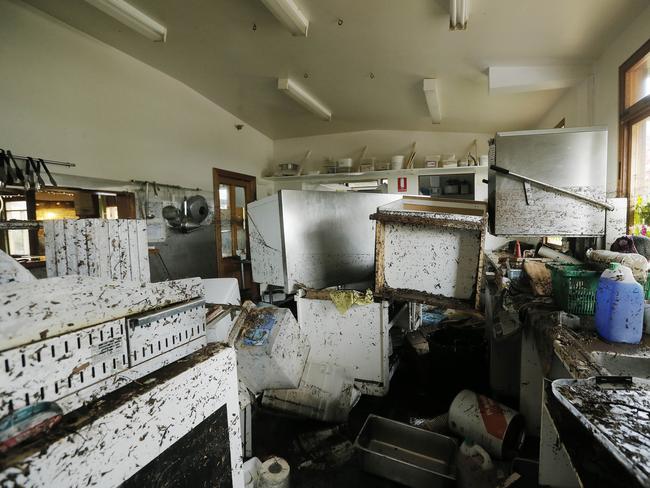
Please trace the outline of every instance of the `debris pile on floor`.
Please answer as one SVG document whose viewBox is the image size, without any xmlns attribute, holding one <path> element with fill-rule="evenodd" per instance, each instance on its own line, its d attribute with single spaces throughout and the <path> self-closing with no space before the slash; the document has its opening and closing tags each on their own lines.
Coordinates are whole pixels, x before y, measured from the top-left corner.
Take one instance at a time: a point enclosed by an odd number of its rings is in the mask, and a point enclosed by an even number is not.
<svg viewBox="0 0 650 488">
<path fill-rule="evenodd" d="M 367 401 L 358 413 L 355 408 L 361 396 L 349 371 L 339 366 L 311 361 L 308 354 L 298 382 L 294 388 L 267 388 L 272 381 L 267 382 L 263 390 L 257 391 L 255 409 L 280 415 L 283 422 L 301 425 L 308 419 L 315 424 L 309 430 L 286 434 L 290 439 L 290 445 L 276 452 L 290 460 L 295 478 L 305 478 L 309 472 L 347 472 L 350 466 L 359 466 L 373 476 L 385 477 L 387 483 L 398 482 L 412 487 L 424 486 L 418 480 L 423 477 L 442 486 L 524 486 L 522 476 L 514 471 L 512 462 L 523 442 L 523 419 L 518 412 L 484 395 L 471 391 L 477 386 L 482 393 L 487 391 L 487 380 L 480 374 L 487 369 L 484 321 L 477 312 L 425 307 L 421 327 L 405 334 L 406 340 L 393 352 L 403 356 L 411 354 L 411 360 L 418 364 L 421 390 L 436 398 L 438 408 L 427 408 L 425 403 L 412 415 L 395 420 L 390 410 L 387 417 L 372 414 L 383 405 L 394 400 L 386 397 L 374 397 L 374 407 L 366 413 Z M 265 357 L 294 362 L 296 357 L 285 359 L 271 344 L 290 344 L 285 338 L 291 335 L 295 350 L 303 351 L 300 327 L 286 309 L 256 308 L 237 323 L 248 324 L 237 333 L 236 347 L 248 355 L 251 347 L 265 347 Z M 282 375 L 283 369 L 270 367 L 257 374 L 257 385 L 261 378 L 273 374 Z M 350 429 L 352 417 L 362 428 Z M 258 431 L 267 426 L 257 424 Z M 427 409 L 432 415 L 422 415 Z M 351 308 L 365 305 L 352 304 Z"/>
</svg>

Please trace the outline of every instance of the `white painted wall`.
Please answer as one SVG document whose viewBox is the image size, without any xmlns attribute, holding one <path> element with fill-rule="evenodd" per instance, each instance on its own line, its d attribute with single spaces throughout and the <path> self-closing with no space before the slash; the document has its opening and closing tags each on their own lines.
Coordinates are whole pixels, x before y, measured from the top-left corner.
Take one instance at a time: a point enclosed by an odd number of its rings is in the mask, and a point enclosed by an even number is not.
<svg viewBox="0 0 650 488">
<path fill-rule="evenodd" d="M 55 170 L 79 175 L 122 180 L 145 179 L 212 190 L 211 168 L 217 167 L 258 176 L 272 157 L 273 140 L 247 125 L 239 132 L 233 127 L 241 121 L 185 85 L 155 69 L 68 26 L 24 4 L 8 0 L 0 0 L 0 64 L 3 73 L 0 77 L 0 147 L 10 149 L 16 153 L 74 162 L 78 166 L 72 170 Z"/>
<path fill-rule="evenodd" d="M 550 128 L 554 127 L 563 119 L 565 119 L 567 127 L 585 127 L 593 125 L 594 86 L 595 78 L 593 74 L 577 85 L 568 90 L 548 112 L 539 123 L 540 128 Z"/>
<path fill-rule="evenodd" d="M 308 149 L 313 151 L 305 167 L 306 170 L 322 170 L 327 158 L 335 159 L 352 157 L 356 166 L 364 146 L 369 146 L 365 157 L 376 157 L 378 161 L 390 161 L 391 156 L 399 154 L 408 156 L 413 142 L 417 142 L 415 166 L 421 168 L 424 164 L 424 156 L 429 155 L 455 153 L 457 158 L 464 157 L 470 149 L 474 153 L 473 142 L 477 140 L 479 154 L 488 154 L 488 140 L 495 134 L 477 133 L 376 130 L 332 134 L 276 140 L 274 146 L 274 163 L 287 162 L 300 162 Z M 275 171 L 278 166 L 270 166 L 269 171 Z"/>
<path fill-rule="evenodd" d="M 619 66 L 650 38 L 650 4 L 620 36 L 611 43 L 593 67 L 593 81 L 587 80 L 568 91 L 538 124 L 540 128 L 553 127 L 561 118 L 566 117 L 568 127 L 574 127 L 590 125 L 606 125 L 609 131 L 608 146 L 608 195 L 615 196 L 618 166 L 618 92 L 619 88 L 618 73 Z M 589 87 L 593 82 L 593 88 Z"/>
</svg>

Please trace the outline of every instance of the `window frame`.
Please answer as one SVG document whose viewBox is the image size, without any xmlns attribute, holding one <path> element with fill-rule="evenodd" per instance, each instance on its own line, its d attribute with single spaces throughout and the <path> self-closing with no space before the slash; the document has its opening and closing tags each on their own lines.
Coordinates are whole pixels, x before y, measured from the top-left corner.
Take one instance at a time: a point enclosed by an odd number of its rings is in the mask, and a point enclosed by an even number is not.
<svg viewBox="0 0 650 488">
<path fill-rule="evenodd" d="M 618 197 L 625 197 L 629 199 L 631 190 L 631 164 L 632 126 L 650 115 L 650 94 L 626 108 L 626 76 L 629 70 L 643 58 L 650 53 L 650 38 L 619 67 L 619 165 L 617 188 Z M 631 222 L 634 205 L 628 201 L 629 211 L 628 222 Z"/>
</svg>

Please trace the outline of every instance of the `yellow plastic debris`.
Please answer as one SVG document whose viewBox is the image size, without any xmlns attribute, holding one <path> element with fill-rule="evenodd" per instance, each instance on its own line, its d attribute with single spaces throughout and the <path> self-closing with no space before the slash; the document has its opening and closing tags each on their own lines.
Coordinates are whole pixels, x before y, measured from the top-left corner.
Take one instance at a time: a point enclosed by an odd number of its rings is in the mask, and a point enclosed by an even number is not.
<svg viewBox="0 0 650 488">
<path fill-rule="evenodd" d="M 354 305 L 367 305 L 373 302 L 373 291 L 368 288 L 364 294 L 356 290 L 339 290 L 330 292 L 330 298 L 335 305 L 340 314 L 344 314 Z"/>
</svg>

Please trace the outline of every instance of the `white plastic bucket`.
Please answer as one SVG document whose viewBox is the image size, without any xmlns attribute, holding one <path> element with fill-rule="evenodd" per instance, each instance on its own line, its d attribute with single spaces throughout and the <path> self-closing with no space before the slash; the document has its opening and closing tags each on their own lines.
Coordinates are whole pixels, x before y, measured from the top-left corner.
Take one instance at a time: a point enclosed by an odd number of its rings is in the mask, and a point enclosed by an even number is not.
<svg viewBox="0 0 650 488">
<path fill-rule="evenodd" d="M 391 158 L 391 169 L 396 170 L 402 169 L 403 164 L 405 159 L 403 155 L 396 155 Z"/>
<path fill-rule="evenodd" d="M 521 447 L 524 437 L 524 423 L 523 418 L 518 412 L 487 397 L 475 393 L 469 390 L 462 390 L 454 399 L 450 407 L 449 416 L 449 427 L 454 433 L 471 440 L 483 447 L 491 455 L 501 459 L 512 457 Z"/>
</svg>

